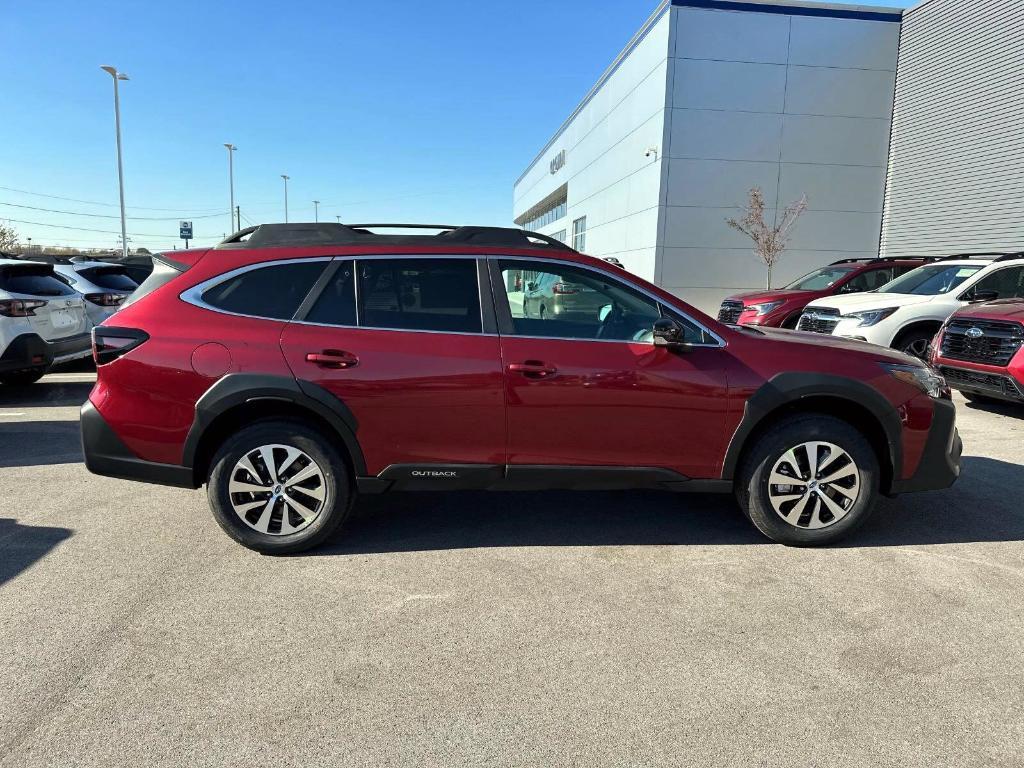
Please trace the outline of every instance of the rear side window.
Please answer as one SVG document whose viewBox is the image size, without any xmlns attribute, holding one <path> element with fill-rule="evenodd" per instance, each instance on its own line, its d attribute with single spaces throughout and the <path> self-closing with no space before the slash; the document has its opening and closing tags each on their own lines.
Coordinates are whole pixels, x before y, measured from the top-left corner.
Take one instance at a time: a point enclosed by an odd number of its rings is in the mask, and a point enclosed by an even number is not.
<svg viewBox="0 0 1024 768">
<path fill-rule="evenodd" d="M 482 330 L 476 262 L 472 259 L 417 259 L 370 259 L 357 262 L 358 277 L 359 323 L 360 327 L 478 333 Z"/>
<path fill-rule="evenodd" d="M 29 266 L 25 267 L 18 266 L 5 268 L 0 273 L 0 289 L 16 294 L 39 296 L 63 296 L 72 295 L 76 292 L 56 277 L 50 268 Z"/>
<path fill-rule="evenodd" d="M 215 308 L 237 314 L 284 320 L 291 319 L 328 262 L 324 261 L 299 261 L 292 263 L 271 265 L 247 270 L 208 289 L 202 295 L 202 301 Z"/>
<path fill-rule="evenodd" d="M 127 274 L 126 270 L 122 267 L 93 267 L 77 271 L 80 275 L 90 282 L 100 287 L 108 290 L 129 292 L 134 291 L 137 285 Z"/>
</svg>

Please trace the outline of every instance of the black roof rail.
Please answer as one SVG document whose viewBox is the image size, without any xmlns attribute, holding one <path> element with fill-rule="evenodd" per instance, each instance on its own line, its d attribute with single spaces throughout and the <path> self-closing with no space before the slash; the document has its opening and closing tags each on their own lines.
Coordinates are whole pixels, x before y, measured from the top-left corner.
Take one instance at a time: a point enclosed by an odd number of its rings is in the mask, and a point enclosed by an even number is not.
<svg viewBox="0 0 1024 768">
<path fill-rule="evenodd" d="M 549 236 L 518 228 L 417 224 L 364 224 L 350 225 L 326 222 L 305 223 L 262 224 L 237 231 L 217 245 L 217 249 L 326 245 L 442 245 L 447 243 L 496 247 L 529 248 L 556 248 L 562 250 L 573 250 L 566 244 Z M 396 229 L 425 229 L 442 230 L 434 234 L 377 234 L 370 230 L 383 228 Z"/>
<path fill-rule="evenodd" d="M 1013 252 L 1004 254 L 998 257 L 993 261 L 997 262 L 1024 258 L 1024 252 Z"/>
<path fill-rule="evenodd" d="M 861 262 L 868 262 L 873 260 L 877 257 L 851 257 L 838 260 L 830 263 L 829 266 Z"/>
<path fill-rule="evenodd" d="M 919 261 L 926 262 L 938 260 L 943 257 L 925 256 L 877 256 L 875 257 L 854 257 L 842 259 L 831 263 L 830 266 L 852 263 L 884 263 L 898 261 Z"/>
<path fill-rule="evenodd" d="M 958 253 L 938 258 L 938 261 L 954 260 L 975 258 L 980 259 L 985 259 L 990 258 L 994 261 L 1005 260 L 1024 257 L 1024 252 L 968 252 L 966 253 Z"/>
</svg>

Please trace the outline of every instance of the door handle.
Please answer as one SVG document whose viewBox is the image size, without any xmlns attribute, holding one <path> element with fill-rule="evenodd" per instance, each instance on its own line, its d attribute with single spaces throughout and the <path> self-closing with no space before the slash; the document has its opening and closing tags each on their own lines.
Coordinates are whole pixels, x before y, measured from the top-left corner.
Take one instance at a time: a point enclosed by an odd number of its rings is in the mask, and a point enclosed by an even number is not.
<svg viewBox="0 0 1024 768">
<path fill-rule="evenodd" d="M 342 369 L 355 367 L 358 363 L 358 357 L 345 351 L 328 349 L 315 353 L 306 353 L 305 360 L 320 367 L 331 369 Z"/>
<path fill-rule="evenodd" d="M 521 363 L 512 363 L 507 366 L 507 370 L 512 373 L 519 373 L 528 378 L 549 378 L 553 376 L 557 373 L 557 368 L 540 361 L 530 360 Z"/>
</svg>

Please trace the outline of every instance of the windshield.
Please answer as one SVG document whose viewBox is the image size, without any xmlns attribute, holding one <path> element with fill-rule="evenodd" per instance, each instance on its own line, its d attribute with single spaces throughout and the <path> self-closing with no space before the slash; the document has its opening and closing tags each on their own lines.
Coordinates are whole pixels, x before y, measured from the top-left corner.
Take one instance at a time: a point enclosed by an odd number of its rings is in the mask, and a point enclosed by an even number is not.
<svg viewBox="0 0 1024 768">
<path fill-rule="evenodd" d="M 922 295 L 938 295 L 948 293 L 984 267 L 981 265 L 947 265 L 933 264 L 915 269 L 879 288 L 878 293 L 888 293 Z"/>
<path fill-rule="evenodd" d="M 831 266 L 818 269 L 785 286 L 786 289 L 807 290 L 822 290 L 828 288 L 853 271 L 854 267 L 837 267 Z"/>
</svg>

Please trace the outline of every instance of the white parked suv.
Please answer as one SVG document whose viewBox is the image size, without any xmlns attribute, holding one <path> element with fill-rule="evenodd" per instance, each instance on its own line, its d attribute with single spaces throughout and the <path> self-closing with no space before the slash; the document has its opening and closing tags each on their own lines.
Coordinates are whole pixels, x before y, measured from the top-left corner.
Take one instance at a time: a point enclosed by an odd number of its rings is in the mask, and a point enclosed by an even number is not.
<svg viewBox="0 0 1024 768">
<path fill-rule="evenodd" d="M 86 302 L 85 306 L 91 325 L 98 325 L 117 311 L 124 302 L 138 286 L 128 275 L 128 271 L 124 266 L 98 261 L 73 261 L 65 264 L 60 263 L 53 265 L 56 276 L 84 296 Z"/>
<path fill-rule="evenodd" d="M 968 304 L 1000 298 L 1024 298 L 1024 253 L 998 253 L 994 254 L 966 254 L 948 257 L 917 268 L 870 292 L 826 297 L 809 303 L 800 318 L 796 330 L 822 333 L 866 341 L 924 358 L 932 339 L 953 312 Z"/>
<path fill-rule="evenodd" d="M 52 364 L 89 356 L 91 352 L 90 326 L 83 297 L 55 276 L 53 266 L 48 264 L 0 257 L 0 384 L 20 385 L 29 384 L 39 379 Z"/>
</svg>

